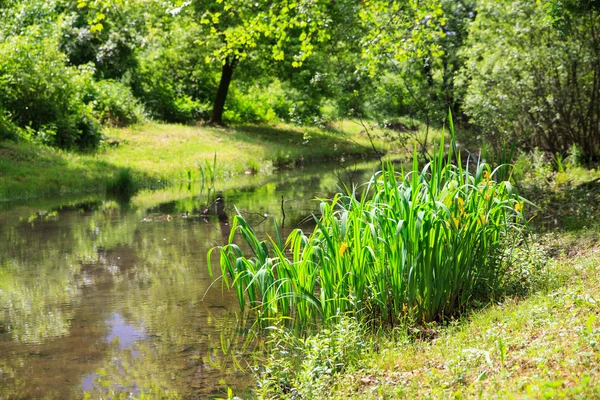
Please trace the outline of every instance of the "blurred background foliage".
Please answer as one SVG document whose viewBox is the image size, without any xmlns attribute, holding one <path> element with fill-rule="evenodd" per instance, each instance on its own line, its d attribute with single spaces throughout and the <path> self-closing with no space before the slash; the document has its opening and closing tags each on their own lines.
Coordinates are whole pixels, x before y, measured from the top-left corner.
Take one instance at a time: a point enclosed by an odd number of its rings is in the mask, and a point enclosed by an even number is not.
<svg viewBox="0 0 600 400">
<path fill-rule="evenodd" d="M 61 148 L 92 150 L 103 140 L 103 126 L 127 126 L 148 118 L 166 122 L 190 124 L 206 121 L 234 123 L 281 121 L 325 127 L 340 119 L 360 118 L 400 131 L 410 131 L 410 121 L 439 129 L 451 109 L 467 143 L 475 143 L 496 158 L 500 150 L 515 146 L 530 151 L 539 147 L 540 151 L 567 157 L 575 144 L 584 162 L 596 161 L 600 155 L 600 8 L 598 0 L 542 0 L 534 2 L 475 0 L 454 1 L 439 0 L 391 2 L 383 0 L 295 1 L 283 0 L 255 5 L 236 0 L 187 2 L 148 0 L 139 1 L 2 0 L 0 6 L 0 138 L 30 140 Z M 225 96 L 221 122 L 214 118 L 220 96 Z"/>
</svg>

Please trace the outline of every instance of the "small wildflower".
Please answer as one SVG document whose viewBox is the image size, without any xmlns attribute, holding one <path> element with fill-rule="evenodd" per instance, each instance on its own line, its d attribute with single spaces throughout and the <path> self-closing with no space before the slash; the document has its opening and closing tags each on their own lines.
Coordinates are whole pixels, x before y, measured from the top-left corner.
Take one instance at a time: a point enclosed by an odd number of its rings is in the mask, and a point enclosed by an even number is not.
<svg viewBox="0 0 600 400">
<path fill-rule="evenodd" d="M 489 181 L 490 179 L 490 174 L 488 170 L 484 170 L 483 173 L 483 177 L 485 181 Z"/>
<path fill-rule="evenodd" d="M 514 209 L 518 212 L 520 212 L 521 211 L 523 207 L 521 203 L 522 202 L 518 202 L 516 203 L 515 204 Z"/>
<path fill-rule="evenodd" d="M 347 246 L 346 242 L 343 242 L 340 247 L 339 252 L 340 257 L 343 256 L 348 246 Z"/>
</svg>

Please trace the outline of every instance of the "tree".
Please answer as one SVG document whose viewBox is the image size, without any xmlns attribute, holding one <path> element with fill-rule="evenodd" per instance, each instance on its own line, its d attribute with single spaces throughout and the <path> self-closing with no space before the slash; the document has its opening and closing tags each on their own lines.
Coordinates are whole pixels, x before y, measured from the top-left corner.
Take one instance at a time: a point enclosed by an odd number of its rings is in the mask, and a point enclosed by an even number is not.
<svg viewBox="0 0 600 400">
<path fill-rule="evenodd" d="M 238 65 L 262 47 L 269 49 L 273 59 L 279 61 L 290 60 L 293 67 L 299 67 L 311 55 L 316 42 L 322 42 L 330 38 L 327 27 L 330 21 L 328 14 L 331 2 L 323 0 L 286 0 L 249 2 L 245 0 L 194 0 L 193 7 L 199 17 L 200 26 L 204 27 L 204 35 L 198 43 L 211 48 L 211 55 L 206 57 L 206 63 L 215 62 L 221 64 L 221 74 L 210 121 L 215 124 L 222 124 L 225 103 L 234 72 Z M 292 43 L 299 43 L 299 48 L 292 55 L 288 54 Z"/>
<path fill-rule="evenodd" d="M 588 159 L 600 156 L 600 39 L 598 35 L 600 27 L 600 15 L 596 6 L 592 3 L 583 8 L 571 8 L 567 2 L 533 2 L 480 0 L 476 20 L 471 24 L 468 43 L 464 53 L 467 59 L 461 82 L 466 89 L 464 109 L 497 149 L 505 143 L 518 141 L 526 150 L 538 147 L 544 151 L 567 153 L 573 144 L 578 145 Z M 553 6 L 558 3 L 566 7 L 561 9 Z M 572 2 L 581 6 L 586 2 Z"/>
<path fill-rule="evenodd" d="M 361 19 L 366 27 L 366 34 L 363 40 L 362 53 L 367 68 L 372 76 L 379 75 L 389 81 L 387 75 L 394 75 L 393 81 L 402 83 L 402 87 L 396 89 L 402 92 L 402 109 L 396 111 L 404 113 L 411 109 L 411 114 L 429 121 L 432 96 L 429 92 L 434 92 L 437 88 L 435 69 L 439 67 L 441 57 L 445 54 L 442 42 L 446 35 L 444 28 L 448 19 L 444 13 L 441 0 L 409 0 L 401 2 L 391 2 L 383 0 L 372 0 L 367 2 L 361 13 Z"/>
</svg>

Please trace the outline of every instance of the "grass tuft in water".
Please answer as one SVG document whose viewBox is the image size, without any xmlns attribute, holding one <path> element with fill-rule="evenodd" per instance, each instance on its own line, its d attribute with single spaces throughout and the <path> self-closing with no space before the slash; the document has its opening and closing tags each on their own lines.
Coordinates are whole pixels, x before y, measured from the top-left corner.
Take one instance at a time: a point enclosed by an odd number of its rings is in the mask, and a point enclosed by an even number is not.
<svg viewBox="0 0 600 400">
<path fill-rule="evenodd" d="M 457 165 L 451 164 L 454 142 L 449 155 L 445 157 L 443 138 L 433 160 L 420 170 L 415 153 L 412 171 L 395 171 L 391 162 L 364 185 L 347 190 L 321 202 L 321 217 L 317 219 L 314 231 L 309 236 L 298 229 L 292 232 L 284 243 L 278 233 L 267 241 L 261 241 L 241 215 L 234 219 L 228 246 L 218 247 L 224 284 L 236 291 L 240 307 L 254 310 L 259 320 L 266 325 L 274 319 L 290 319 L 304 327 L 318 321 L 335 321 L 342 315 L 351 315 L 378 324 L 395 324 L 443 320 L 465 309 L 475 292 L 493 294 L 502 281 L 501 254 L 512 245 L 509 239 L 522 230 L 525 223 L 522 216 L 524 200 L 517 195 L 508 181 L 495 181 L 499 171 L 484 162 L 468 160 L 464 169 L 458 153 Z M 238 233 L 250 249 L 250 257 L 235 243 Z"/>
<path fill-rule="evenodd" d="M 106 185 L 108 193 L 121 197 L 131 197 L 139 190 L 139 186 L 134 177 L 131 169 L 127 168 L 122 168 L 117 171 L 114 177 L 108 180 Z"/>
</svg>

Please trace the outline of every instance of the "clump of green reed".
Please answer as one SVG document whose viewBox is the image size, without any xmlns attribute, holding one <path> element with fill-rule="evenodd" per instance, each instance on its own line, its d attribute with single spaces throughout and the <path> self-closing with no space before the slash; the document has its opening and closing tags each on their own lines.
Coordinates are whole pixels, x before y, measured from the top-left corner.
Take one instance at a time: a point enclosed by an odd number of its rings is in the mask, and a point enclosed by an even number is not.
<svg viewBox="0 0 600 400">
<path fill-rule="evenodd" d="M 215 151 L 212 164 L 206 159 L 204 163 L 204 167 L 201 163 L 198 164 L 198 168 L 200 173 L 200 194 L 201 196 L 206 188 L 207 190 L 207 198 L 210 198 L 215 191 L 215 186 L 217 167 L 217 154 Z M 189 171 L 188 173 L 190 176 L 191 174 Z"/>
<path fill-rule="evenodd" d="M 240 308 L 252 308 L 264 324 L 273 318 L 290 318 L 302 325 L 347 314 L 376 322 L 392 324 L 443 319 L 465 308 L 476 290 L 494 292 L 501 281 L 500 254 L 512 233 L 520 231 L 524 223 L 521 211 L 524 201 L 516 194 L 508 181 L 497 182 L 495 178 L 499 170 L 477 160 L 463 169 L 459 153 L 456 165 L 452 163 L 452 152 L 445 158 L 443 138 L 432 161 L 420 169 L 415 155 L 412 170 L 396 172 L 390 163 L 362 187 L 338 194 L 331 200 L 321 202 L 321 215 L 313 232 L 307 236 L 300 230 L 294 230 L 283 244 L 278 234 L 267 241 L 260 241 L 252 229 L 240 215 L 234 219 L 228 245 L 220 248 L 220 265 L 225 285 L 236 290 Z M 249 246 L 252 254 L 248 257 L 234 241 L 238 232 Z"/>
<path fill-rule="evenodd" d="M 131 169 L 127 168 L 122 168 L 117 171 L 114 177 L 108 180 L 106 184 L 107 193 L 112 194 L 116 196 L 123 197 L 131 197 L 139 190 L 139 186 L 134 177 Z"/>
</svg>

